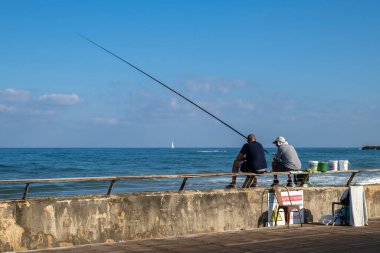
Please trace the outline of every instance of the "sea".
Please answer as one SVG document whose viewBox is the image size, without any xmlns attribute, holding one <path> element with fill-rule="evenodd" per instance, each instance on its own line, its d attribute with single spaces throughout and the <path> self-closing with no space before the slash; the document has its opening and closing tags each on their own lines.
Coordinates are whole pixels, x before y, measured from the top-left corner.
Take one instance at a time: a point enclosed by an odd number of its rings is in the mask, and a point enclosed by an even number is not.
<svg viewBox="0 0 380 253">
<path fill-rule="evenodd" d="M 9 184 L 8 180 L 94 177 L 140 176 L 223 173 L 230 173 L 233 161 L 240 150 L 239 148 L 0 148 L 0 199 L 17 199 L 22 198 L 25 191 L 25 183 Z M 380 150 L 361 150 L 357 148 L 296 148 L 304 169 L 308 169 L 308 161 L 350 160 L 349 170 L 372 170 L 380 168 Z M 36 183 L 29 184 L 27 198 L 38 197 L 90 194 L 106 194 L 110 185 L 110 181 L 94 182 Z M 132 180 L 124 180 L 118 181 L 113 185 L 112 193 L 116 194 L 137 192 L 178 191 L 183 181 L 183 178 L 154 178 L 156 179 Z M 223 189 L 230 181 L 230 177 L 220 176 L 216 177 L 188 178 L 184 190 Z M 336 173 L 332 174 L 316 173 L 310 176 L 309 186 L 344 186 L 352 173 Z M 352 184 L 360 185 L 373 184 L 380 184 L 380 171 L 370 173 L 359 173 L 354 177 Z M 273 180 L 273 175 L 259 176 L 258 186 L 270 186 Z M 266 148 L 268 166 L 270 166 L 275 148 Z M 280 183 L 286 183 L 286 175 L 280 175 Z M 238 178 L 238 184 L 243 184 L 244 176 Z"/>
</svg>

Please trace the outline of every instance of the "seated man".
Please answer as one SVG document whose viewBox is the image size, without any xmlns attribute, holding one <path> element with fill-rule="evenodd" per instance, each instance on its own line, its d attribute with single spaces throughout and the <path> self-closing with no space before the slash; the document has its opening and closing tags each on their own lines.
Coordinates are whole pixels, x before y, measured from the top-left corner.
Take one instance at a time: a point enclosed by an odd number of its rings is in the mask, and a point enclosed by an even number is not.
<svg viewBox="0 0 380 253">
<path fill-rule="evenodd" d="M 240 166 L 240 171 L 245 172 L 250 172 L 258 174 L 264 173 L 267 169 L 267 165 L 265 157 L 265 152 L 263 147 L 260 143 L 256 141 L 255 135 L 251 134 L 247 136 L 247 143 L 243 145 L 233 164 L 232 173 L 238 173 Z M 225 187 L 227 188 L 236 188 L 236 176 L 233 176 L 230 184 Z M 251 186 L 257 186 L 257 178 L 255 175 L 254 180 Z"/>
<path fill-rule="evenodd" d="M 272 165 L 272 171 L 275 172 L 301 171 L 301 162 L 295 149 L 293 146 L 288 144 L 284 137 L 280 136 L 272 143 L 277 146 L 277 151 L 274 155 Z M 287 186 L 291 186 L 294 187 L 297 182 L 297 178 L 294 174 L 294 184 L 291 176 L 289 173 L 288 177 Z M 275 175 L 273 185 L 279 184 L 277 175 Z"/>
</svg>

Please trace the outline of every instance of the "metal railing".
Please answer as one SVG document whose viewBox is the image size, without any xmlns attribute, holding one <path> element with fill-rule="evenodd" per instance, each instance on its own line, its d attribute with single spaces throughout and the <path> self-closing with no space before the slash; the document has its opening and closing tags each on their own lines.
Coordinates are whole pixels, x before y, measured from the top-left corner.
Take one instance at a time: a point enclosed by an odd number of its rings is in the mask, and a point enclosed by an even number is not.
<svg viewBox="0 0 380 253">
<path fill-rule="evenodd" d="M 111 196 L 115 184 L 121 181 L 144 180 L 180 179 L 183 179 L 178 190 L 183 191 L 189 179 L 199 178 L 220 177 L 230 177 L 234 176 L 241 177 L 246 177 L 244 182 L 242 188 L 249 188 L 255 176 L 260 177 L 279 175 L 323 175 L 330 174 L 351 173 L 345 185 L 346 187 L 350 186 L 355 176 L 360 173 L 371 173 L 380 172 L 380 169 L 368 169 L 366 170 L 358 170 L 338 171 L 316 172 L 298 171 L 300 172 L 268 172 L 263 174 L 247 173 L 221 173 L 199 174 L 188 174 L 166 175 L 135 176 L 122 176 L 100 177 L 89 177 L 67 178 L 36 179 L 6 180 L 0 180 L 0 186 L 20 184 L 24 185 L 22 198 L 23 200 L 27 199 L 29 191 L 32 185 L 60 183 L 73 183 L 96 182 L 108 182 L 105 194 L 107 196 Z M 302 185 L 307 180 L 306 176 L 300 184 Z M 80 195 L 80 192 L 76 191 L 76 195 Z"/>
</svg>

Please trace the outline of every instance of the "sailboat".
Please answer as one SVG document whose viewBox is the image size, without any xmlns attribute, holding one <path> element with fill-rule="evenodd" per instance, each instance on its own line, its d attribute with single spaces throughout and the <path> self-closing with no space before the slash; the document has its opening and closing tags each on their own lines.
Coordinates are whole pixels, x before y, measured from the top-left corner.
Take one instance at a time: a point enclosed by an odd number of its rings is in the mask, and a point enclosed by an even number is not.
<svg viewBox="0 0 380 253">
<path fill-rule="evenodd" d="M 171 148 L 174 149 L 175 148 L 174 143 L 172 140 L 171 144 Z"/>
</svg>

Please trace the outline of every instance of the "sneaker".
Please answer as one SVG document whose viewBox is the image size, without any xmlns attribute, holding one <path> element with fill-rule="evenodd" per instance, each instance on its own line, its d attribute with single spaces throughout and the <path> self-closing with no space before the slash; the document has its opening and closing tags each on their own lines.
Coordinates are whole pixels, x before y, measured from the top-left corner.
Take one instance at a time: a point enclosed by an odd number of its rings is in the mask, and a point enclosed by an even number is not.
<svg viewBox="0 0 380 253">
<path fill-rule="evenodd" d="M 237 184 L 233 184 L 231 183 L 224 188 L 229 189 L 233 189 L 237 188 L 236 185 Z"/>
<path fill-rule="evenodd" d="M 287 185 L 285 186 L 290 187 L 295 187 L 295 184 L 291 181 L 288 180 Z"/>
<path fill-rule="evenodd" d="M 312 184 L 308 182 L 305 183 L 301 186 L 304 187 L 308 187 L 312 186 Z"/>
<path fill-rule="evenodd" d="M 278 185 L 279 185 L 279 180 L 273 180 L 273 182 L 271 186 L 272 187 Z"/>
</svg>

